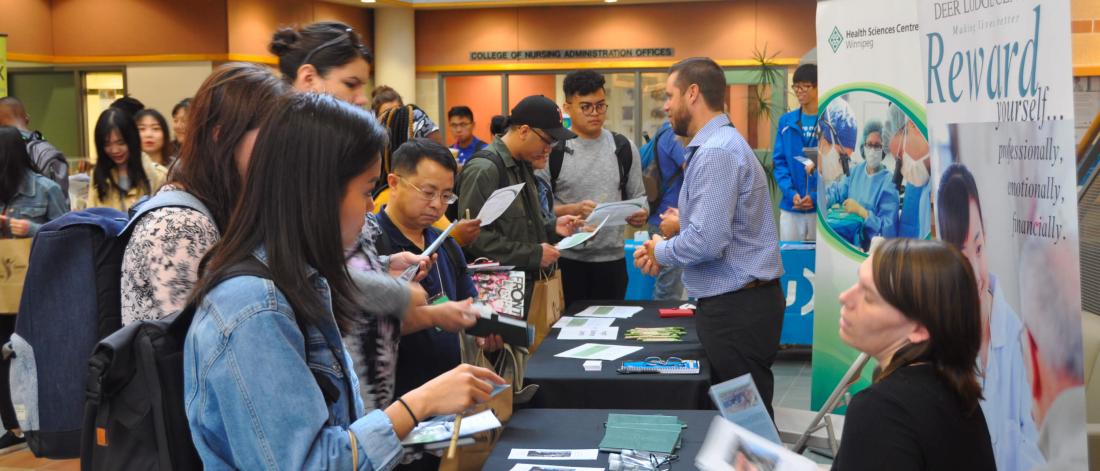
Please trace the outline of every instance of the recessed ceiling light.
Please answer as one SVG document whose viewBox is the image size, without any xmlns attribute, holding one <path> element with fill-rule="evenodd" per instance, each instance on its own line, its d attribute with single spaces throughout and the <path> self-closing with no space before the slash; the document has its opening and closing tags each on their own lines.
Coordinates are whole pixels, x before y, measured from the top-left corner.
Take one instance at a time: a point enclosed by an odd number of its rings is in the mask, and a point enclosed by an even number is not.
<svg viewBox="0 0 1100 471">
<path fill-rule="evenodd" d="M 361 0 L 362 3 L 374 3 L 377 1 L 375 0 Z"/>
<path fill-rule="evenodd" d="M 604 0 L 605 3 L 615 3 L 619 0 Z"/>
</svg>

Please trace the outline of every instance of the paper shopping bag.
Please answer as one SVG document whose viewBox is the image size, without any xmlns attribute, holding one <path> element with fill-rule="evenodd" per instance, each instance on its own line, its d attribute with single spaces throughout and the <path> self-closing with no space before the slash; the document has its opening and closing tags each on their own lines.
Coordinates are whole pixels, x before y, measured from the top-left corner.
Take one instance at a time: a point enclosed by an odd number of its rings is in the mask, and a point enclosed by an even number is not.
<svg viewBox="0 0 1100 471">
<path fill-rule="evenodd" d="M 32 239 L 27 238 L 19 239 L 0 239 L 0 315 L 13 315 L 18 312 L 28 265 Z"/>
<path fill-rule="evenodd" d="M 533 354 L 548 334 L 551 328 L 560 318 L 564 310 L 564 295 L 560 270 L 556 270 L 548 275 L 540 273 L 539 278 L 535 283 L 530 310 L 528 312 L 527 323 L 535 327 L 535 340 L 530 350 Z"/>
</svg>

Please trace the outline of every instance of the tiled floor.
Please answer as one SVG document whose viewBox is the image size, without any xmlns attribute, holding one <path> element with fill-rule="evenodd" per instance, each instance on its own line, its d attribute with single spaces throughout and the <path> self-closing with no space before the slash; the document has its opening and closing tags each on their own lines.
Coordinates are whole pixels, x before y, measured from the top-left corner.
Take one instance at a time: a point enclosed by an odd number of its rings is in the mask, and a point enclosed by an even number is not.
<svg viewBox="0 0 1100 471">
<path fill-rule="evenodd" d="M 811 386 L 811 370 L 810 361 L 807 354 L 806 359 L 799 356 L 791 356 L 777 360 L 772 368 L 775 380 L 774 389 L 773 406 L 809 410 Z"/>
</svg>

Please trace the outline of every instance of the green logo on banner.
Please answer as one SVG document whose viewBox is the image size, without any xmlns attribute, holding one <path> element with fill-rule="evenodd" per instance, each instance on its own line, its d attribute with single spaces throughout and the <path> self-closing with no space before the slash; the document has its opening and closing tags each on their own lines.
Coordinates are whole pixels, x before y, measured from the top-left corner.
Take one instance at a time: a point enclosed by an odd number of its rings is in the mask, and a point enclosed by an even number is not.
<svg viewBox="0 0 1100 471">
<path fill-rule="evenodd" d="M 836 53 L 843 42 L 844 37 L 838 28 L 834 26 L 834 28 L 828 39 L 828 41 L 834 53 Z"/>
</svg>

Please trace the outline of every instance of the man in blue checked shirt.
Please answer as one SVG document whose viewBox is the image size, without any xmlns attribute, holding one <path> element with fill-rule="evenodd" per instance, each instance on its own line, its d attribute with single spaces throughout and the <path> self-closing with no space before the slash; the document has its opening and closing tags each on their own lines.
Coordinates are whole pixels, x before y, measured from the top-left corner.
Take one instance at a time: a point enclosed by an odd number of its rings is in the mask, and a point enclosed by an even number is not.
<svg viewBox="0 0 1100 471">
<path fill-rule="evenodd" d="M 684 267 L 683 281 L 690 296 L 697 298 L 696 322 L 700 339 L 711 365 L 715 383 L 750 373 L 771 415 L 774 380 L 771 370 L 778 348 L 785 302 L 778 280 L 783 272 L 779 254 L 778 237 L 764 170 L 751 149 L 723 112 L 726 90 L 725 77 L 720 67 L 710 58 L 691 58 L 673 65 L 667 81 L 665 109 L 675 134 L 690 138 L 685 155 L 684 182 L 679 196 L 680 234 L 666 241 L 657 234 L 634 253 L 635 263 L 644 273 L 655 275 L 661 266 Z"/>
</svg>

